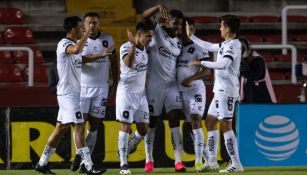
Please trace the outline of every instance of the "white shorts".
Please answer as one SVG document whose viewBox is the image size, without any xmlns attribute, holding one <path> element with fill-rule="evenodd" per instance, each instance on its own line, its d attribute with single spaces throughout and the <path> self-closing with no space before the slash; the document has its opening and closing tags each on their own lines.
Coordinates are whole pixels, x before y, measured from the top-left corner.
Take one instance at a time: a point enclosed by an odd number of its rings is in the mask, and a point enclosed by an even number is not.
<svg viewBox="0 0 307 175">
<path fill-rule="evenodd" d="M 200 118 L 202 118 L 204 113 L 206 100 L 206 90 L 204 86 L 203 87 L 195 88 L 188 88 L 188 90 L 184 91 L 182 91 L 183 111 L 184 111 L 186 121 L 189 122 L 191 121 L 190 115 L 192 114 L 196 114 L 199 115 Z"/>
<path fill-rule="evenodd" d="M 220 120 L 222 119 L 231 120 L 233 117 L 235 105 L 238 98 L 236 97 L 229 97 L 225 95 L 221 94 L 217 94 L 215 93 L 211 103 L 209 107 L 208 114 L 213 116 L 219 119 Z"/>
<path fill-rule="evenodd" d="M 136 123 L 149 123 L 149 113 L 147 100 L 145 94 L 132 94 L 126 93 L 124 94 L 117 94 L 116 97 L 116 119 L 121 122 L 131 123 L 135 122 Z"/>
<path fill-rule="evenodd" d="M 81 109 L 82 113 L 85 113 L 97 118 L 105 118 L 106 108 L 108 97 L 109 85 L 105 85 L 105 87 L 98 87 L 100 88 L 94 87 L 81 87 L 80 101 Z"/>
<path fill-rule="evenodd" d="M 61 95 L 57 97 L 59 108 L 59 113 L 58 111 L 57 121 L 61 123 L 61 124 L 76 123 L 83 123 L 84 121 L 83 116 L 81 112 L 80 103 L 80 98 L 79 96 L 67 95 Z"/>
<path fill-rule="evenodd" d="M 164 82 L 166 81 L 147 81 L 146 88 L 147 98 L 149 106 L 149 111 L 151 116 L 160 116 L 162 112 L 163 106 L 164 106 L 167 113 L 175 109 L 182 109 L 182 99 L 181 95 L 179 91 L 178 84 L 176 81 L 169 83 Z"/>
</svg>

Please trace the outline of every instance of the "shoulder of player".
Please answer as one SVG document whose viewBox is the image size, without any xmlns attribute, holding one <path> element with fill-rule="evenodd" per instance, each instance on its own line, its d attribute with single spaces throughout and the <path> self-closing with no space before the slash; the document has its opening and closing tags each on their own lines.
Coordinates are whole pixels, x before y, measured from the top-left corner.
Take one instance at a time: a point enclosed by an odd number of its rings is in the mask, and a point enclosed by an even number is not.
<svg viewBox="0 0 307 175">
<path fill-rule="evenodd" d="M 129 49 L 131 47 L 131 43 L 129 41 L 125 43 L 120 46 L 120 50 L 127 49 Z"/>
<path fill-rule="evenodd" d="M 76 42 L 67 38 L 62 38 L 58 43 L 58 48 L 65 48 L 69 45 L 75 45 L 76 43 Z"/>
<path fill-rule="evenodd" d="M 109 40 L 113 40 L 113 39 L 112 35 L 109 34 L 104 32 L 100 32 L 100 38 L 103 39 Z"/>
</svg>

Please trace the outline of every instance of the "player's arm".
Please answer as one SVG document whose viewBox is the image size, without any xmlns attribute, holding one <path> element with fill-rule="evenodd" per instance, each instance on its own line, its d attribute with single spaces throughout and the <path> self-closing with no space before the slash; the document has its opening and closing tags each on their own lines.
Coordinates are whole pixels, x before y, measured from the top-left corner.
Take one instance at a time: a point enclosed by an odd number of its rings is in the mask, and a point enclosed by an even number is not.
<svg viewBox="0 0 307 175">
<path fill-rule="evenodd" d="M 183 80 L 182 79 L 181 85 L 185 87 L 189 87 L 192 81 L 198 80 L 201 79 L 209 74 L 207 70 L 206 72 L 206 69 L 202 68 L 197 72 L 196 72 L 192 75 L 188 77 Z"/>
<path fill-rule="evenodd" d="M 155 16 L 159 11 L 161 16 L 161 17 L 166 19 L 166 17 L 167 19 L 169 15 L 169 11 L 168 9 L 165 5 L 161 4 L 159 4 L 144 11 L 142 15 L 143 18 L 150 21 L 153 24 L 157 23 L 155 21 Z"/>
<path fill-rule="evenodd" d="M 88 55 L 82 56 L 82 63 L 86 63 L 95 61 L 95 60 L 103 57 L 108 56 L 113 54 L 111 50 L 113 50 L 113 46 L 111 46 L 100 53 L 93 55 Z"/>
<path fill-rule="evenodd" d="M 231 56 L 227 55 L 226 55 L 220 60 L 215 62 L 209 61 L 193 61 L 189 62 L 189 66 L 197 65 L 201 65 L 207 68 L 215 69 L 224 70 L 228 68 L 232 62 L 233 58 Z"/>
<path fill-rule="evenodd" d="M 82 52 L 82 50 L 85 45 L 88 38 L 90 34 L 89 28 L 88 30 L 87 28 L 84 34 L 80 40 L 78 41 L 76 45 L 69 45 L 66 49 L 66 53 L 69 54 L 77 54 L 81 52 Z"/>
<path fill-rule="evenodd" d="M 128 38 L 131 44 L 131 48 L 130 46 L 128 53 L 127 54 L 123 56 L 123 61 L 127 67 L 132 68 L 135 61 L 135 56 L 136 44 L 136 40 L 133 36 L 131 32 L 128 29 L 127 32 Z"/>
</svg>

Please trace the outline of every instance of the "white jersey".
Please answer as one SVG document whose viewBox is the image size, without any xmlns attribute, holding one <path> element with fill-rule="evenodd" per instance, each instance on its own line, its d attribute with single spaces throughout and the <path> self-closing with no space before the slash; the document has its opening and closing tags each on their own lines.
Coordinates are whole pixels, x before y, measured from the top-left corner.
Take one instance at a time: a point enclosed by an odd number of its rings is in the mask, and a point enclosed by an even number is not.
<svg viewBox="0 0 307 175">
<path fill-rule="evenodd" d="M 193 42 L 192 41 L 186 45 L 183 45 L 181 53 L 178 58 L 177 69 L 178 80 L 179 88 L 180 91 L 184 91 L 188 90 L 188 87 L 185 87 L 181 85 L 181 82 L 188 77 L 199 71 L 200 67 L 195 66 L 189 67 L 188 68 L 188 63 L 191 61 L 195 61 L 207 59 L 209 57 L 208 52 L 203 49 L 199 46 Z M 202 80 L 194 80 L 196 81 L 192 81 L 192 86 L 204 86 L 204 84 Z"/>
<path fill-rule="evenodd" d="M 123 60 L 125 55 L 126 56 L 129 52 L 131 47 L 131 43 L 129 42 L 125 42 L 120 48 L 120 72 L 121 70 L 120 79 L 117 89 L 117 93 L 145 93 L 145 87 L 146 75 L 148 63 L 148 51 L 146 47 L 142 50 L 138 48 L 136 48 L 135 53 L 135 61 L 133 64 L 132 68 L 127 67 Z"/>
<path fill-rule="evenodd" d="M 80 84 L 81 62 L 81 58 L 80 54 L 67 54 L 66 51 L 68 46 L 77 44 L 75 42 L 69 39 L 65 38 L 64 38 L 58 43 L 56 53 L 57 51 L 57 69 L 59 77 L 59 80 L 57 86 L 57 94 L 60 95 L 70 94 L 79 96 L 80 94 Z"/>
<path fill-rule="evenodd" d="M 86 63 L 82 65 L 81 84 L 82 87 L 104 87 L 105 84 L 109 83 L 109 57 L 105 56 L 94 61 Z M 93 55 L 100 53 L 109 47 L 114 45 L 114 42 L 112 36 L 102 32 L 100 32 L 96 38 L 88 38 L 85 47 L 84 47 L 82 52 L 82 56 Z"/>
<path fill-rule="evenodd" d="M 155 81 L 156 78 L 161 79 L 167 81 L 174 81 L 176 77 L 176 69 L 177 57 L 179 56 L 181 49 L 181 44 L 178 38 L 177 37 L 173 38 L 170 37 L 162 27 L 158 24 L 156 24 L 155 30 L 155 34 L 153 35 L 152 40 L 149 45 L 150 54 L 149 55 L 149 61 L 148 78 L 152 80 L 153 76 Z"/>
<path fill-rule="evenodd" d="M 225 70 L 221 70 L 217 69 L 216 68 L 214 73 L 215 79 L 213 91 L 214 93 L 218 93 L 221 92 L 228 96 L 233 97 L 238 97 L 239 95 L 239 87 L 240 89 L 239 80 L 239 76 L 241 57 L 241 44 L 239 40 L 237 39 L 233 39 L 231 40 L 225 41 L 223 42 L 218 50 L 217 58 L 217 62 L 221 59 L 231 59 L 232 61 L 231 65 Z"/>
</svg>

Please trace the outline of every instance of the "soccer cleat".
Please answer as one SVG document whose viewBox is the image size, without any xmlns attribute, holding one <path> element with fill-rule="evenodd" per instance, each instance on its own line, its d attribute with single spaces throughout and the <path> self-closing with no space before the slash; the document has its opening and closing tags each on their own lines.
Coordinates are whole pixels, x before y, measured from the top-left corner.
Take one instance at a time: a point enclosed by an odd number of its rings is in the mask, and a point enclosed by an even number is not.
<svg viewBox="0 0 307 175">
<path fill-rule="evenodd" d="M 177 162 L 175 165 L 175 172 L 185 172 L 186 170 L 186 169 L 185 165 L 181 162 Z"/>
<path fill-rule="evenodd" d="M 46 165 L 42 166 L 38 164 L 40 163 L 37 163 L 35 167 L 35 171 L 37 171 L 43 174 L 57 174 L 53 172 L 52 172 L 48 166 Z"/>
<path fill-rule="evenodd" d="M 80 168 L 81 160 L 81 156 L 77 154 L 76 155 L 70 167 L 70 170 L 75 172 L 77 170 Z"/>
<path fill-rule="evenodd" d="M 83 163 L 80 167 L 79 172 L 79 174 L 86 174 L 87 172 L 87 170 L 84 164 Z"/>
<path fill-rule="evenodd" d="M 149 173 L 153 172 L 154 170 L 154 163 L 152 162 L 146 162 L 145 165 L 144 172 Z"/>
<path fill-rule="evenodd" d="M 106 169 L 98 169 L 100 170 L 92 168 L 91 170 L 87 170 L 84 164 L 81 164 L 79 172 L 81 174 L 94 175 L 98 175 L 102 174 L 106 172 Z"/>
<path fill-rule="evenodd" d="M 123 164 L 125 165 L 121 166 L 120 170 L 120 174 L 131 174 L 131 172 L 129 168 L 128 164 Z"/>
<path fill-rule="evenodd" d="M 199 162 L 195 163 L 195 170 L 196 172 L 200 172 L 201 169 L 203 165 L 202 162 Z"/>
<path fill-rule="evenodd" d="M 200 171 L 203 172 L 218 171 L 219 167 L 218 163 L 217 162 L 210 164 L 212 163 L 208 164 L 207 162 L 201 167 Z"/>
<path fill-rule="evenodd" d="M 225 169 L 218 171 L 221 173 L 230 173 L 239 172 L 243 172 L 244 170 L 242 166 L 241 167 L 237 167 L 232 165 L 230 166 Z"/>
</svg>

